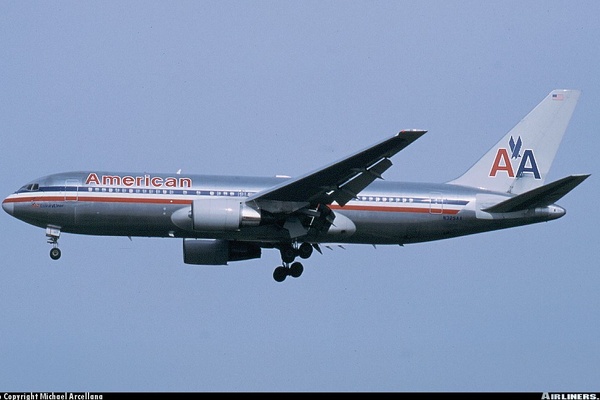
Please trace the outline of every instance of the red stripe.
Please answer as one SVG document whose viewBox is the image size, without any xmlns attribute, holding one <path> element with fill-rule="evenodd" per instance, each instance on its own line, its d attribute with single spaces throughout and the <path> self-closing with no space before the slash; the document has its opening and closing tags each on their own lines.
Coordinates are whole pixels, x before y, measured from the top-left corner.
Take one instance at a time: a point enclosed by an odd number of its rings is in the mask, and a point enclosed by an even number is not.
<svg viewBox="0 0 600 400">
<path fill-rule="evenodd" d="M 181 199 L 173 199 L 165 198 L 167 199 L 153 198 L 129 198 L 121 197 L 79 196 L 79 199 L 75 196 L 53 196 L 35 197 L 30 197 L 8 198 L 3 202 L 19 203 L 34 202 L 49 202 L 53 201 L 58 202 L 67 201 L 94 202 L 121 203 L 133 203 L 156 204 L 191 204 L 193 200 Z"/>
<path fill-rule="evenodd" d="M 337 210 L 383 212 L 420 213 L 424 213 L 453 215 L 458 214 L 460 210 L 450 209 L 437 209 L 410 207 L 386 206 L 371 206 L 347 205 L 342 207 L 338 205 L 331 205 L 331 209 Z M 128 203 L 153 204 L 176 204 L 187 205 L 192 203 L 192 200 L 185 199 L 155 198 L 113 197 L 91 196 L 80 196 L 78 201 L 83 202 Z M 52 201 L 59 202 L 65 201 L 65 196 L 48 196 L 40 197 L 31 196 L 27 197 L 7 198 L 3 202 L 12 203 L 41 202 L 48 202 Z M 76 196 L 69 197 L 66 200 L 76 201 Z"/>
<path fill-rule="evenodd" d="M 447 214 L 453 215 L 459 213 L 460 210 L 446 209 L 425 208 L 409 207 L 376 206 L 369 206 L 347 205 L 345 206 L 333 205 L 329 208 L 338 210 L 365 211 L 392 212 L 417 213 Z"/>
<path fill-rule="evenodd" d="M 171 199 L 149 198 L 123 198 L 101 197 L 91 197 L 83 196 L 79 198 L 79 201 L 84 202 L 113 202 L 126 203 L 163 204 L 191 204 L 193 200 L 181 199 Z"/>
</svg>

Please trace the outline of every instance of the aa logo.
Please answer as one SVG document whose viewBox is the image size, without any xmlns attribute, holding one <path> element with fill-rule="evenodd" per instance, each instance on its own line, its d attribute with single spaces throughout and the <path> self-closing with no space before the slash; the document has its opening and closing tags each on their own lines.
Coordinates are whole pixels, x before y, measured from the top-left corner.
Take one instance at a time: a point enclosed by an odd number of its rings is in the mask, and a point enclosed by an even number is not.
<svg viewBox="0 0 600 400">
<path fill-rule="evenodd" d="M 506 173 L 510 178 L 521 177 L 527 173 L 531 173 L 535 179 L 541 179 L 534 153 L 532 149 L 525 149 L 521 156 L 521 152 L 523 144 L 520 135 L 516 141 L 515 141 L 512 135 L 509 141 L 509 149 L 505 148 L 498 148 L 489 176 L 492 177 L 496 177 L 498 173 Z"/>
</svg>

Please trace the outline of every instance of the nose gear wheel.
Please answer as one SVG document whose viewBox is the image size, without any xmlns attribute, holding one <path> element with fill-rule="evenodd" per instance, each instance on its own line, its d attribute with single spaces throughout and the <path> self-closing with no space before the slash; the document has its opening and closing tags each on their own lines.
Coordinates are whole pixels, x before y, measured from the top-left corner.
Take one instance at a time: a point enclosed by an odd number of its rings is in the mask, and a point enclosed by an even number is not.
<svg viewBox="0 0 600 400">
<path fill-rule="evenodd" d="M 60 236 L 60 227 L 54 226 L 49 224 L 46 228 L 46 235 L 48 239 L 47 242 L 53 246 L 50 252 L 50 257 L 54 260 L 58 260 L 61 256 L 61 251 L 58 247 L 58 240 Z"/>
</svg>

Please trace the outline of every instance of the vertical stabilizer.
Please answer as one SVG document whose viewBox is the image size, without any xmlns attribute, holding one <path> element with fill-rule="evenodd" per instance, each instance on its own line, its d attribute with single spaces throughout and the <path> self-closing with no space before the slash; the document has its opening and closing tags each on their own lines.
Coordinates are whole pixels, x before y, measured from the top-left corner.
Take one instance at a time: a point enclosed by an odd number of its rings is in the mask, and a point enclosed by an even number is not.
<svg viewBox="0 0 600 400">
<path fill-rule="evenodd" d="M 482 188 L 495 191 L 520 194 L 543 185 L 575 107 L 580 94 L 580 90 L 553 90 L 526 116 L 512 129 L 473 166 L 460 177 L 448 183 L 452 184 Z"/>
</svg>

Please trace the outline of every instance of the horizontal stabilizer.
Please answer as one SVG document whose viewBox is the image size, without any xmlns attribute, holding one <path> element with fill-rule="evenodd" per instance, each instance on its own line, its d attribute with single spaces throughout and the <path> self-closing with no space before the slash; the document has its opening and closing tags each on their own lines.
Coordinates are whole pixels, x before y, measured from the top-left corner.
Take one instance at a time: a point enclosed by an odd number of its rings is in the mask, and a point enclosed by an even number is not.
<svg viewBox="0 0 600 400">
<path fill-rule="evenodd" d="M 492 213 L 505 213 L 529 209 L 539 207 L 544 207 L 553 204 L 585 180 L 590 174 L 584 175 L 574 175 L 563 178 L 559 180 L 537 188 L 516 196 L 485 209 L 481 211 Z"/>
</svg>

